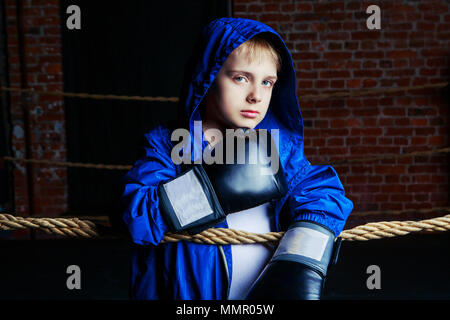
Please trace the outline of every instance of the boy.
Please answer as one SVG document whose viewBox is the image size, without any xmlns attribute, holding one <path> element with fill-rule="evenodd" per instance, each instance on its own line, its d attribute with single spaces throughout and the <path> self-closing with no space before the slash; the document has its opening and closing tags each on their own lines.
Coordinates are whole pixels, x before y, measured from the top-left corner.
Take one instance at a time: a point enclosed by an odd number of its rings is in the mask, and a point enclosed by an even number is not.
<svg viewBox="0 0 450 320">
<path fill-rule="evenodd" d="M 273 29 L 259 22 L 240 18 L 223 18 L 212 21 L 204 30 L 202 50 L 184 100 L 186 122 L 184 126 L 192 137 L 183 150 L 194 164 L 206 148 L 216 146 L 227 129 L 245 128 L 278 132 L 275 140 L 281 169 L 266 177 L 246 175 L 249 167 L 225 166 L 214 171 L 198 166 L 189 171 L 182 165 L 176 164 L 171 156 L 175 143 L 172 138 L 174 127 L 160 126 L 145 135 L 142 156 L 123 178 L 124 189 L 121 199 L 123 207 L 123 219 L 135 244 L 132 265 L 132 296 L 136 299 L 252 299 L 265 298 L 300 299 L 319 299 L 333 247 L 334 239 L 342 230 L 354 204 L 345 197 L 344 189 L 334 169 L 329 166 L 311 166 L 303 154 L 303 125 L 296 95 L 296 78 L 291 56 L 282 39 Z M 255 232 L 287 231 L 274 254 L 262 245 L 200 245 L 183 241 L 175 243 L 159 244 L 165 233 L 170 231 L 189 230 L 192 234 L 208 227 L 230 228 Z M 258 196 L 252 197 L 245 190 L 253 187 Z M 269 186 L 263 190 L 257 190 L 260 183 Z M 249 178 L 235 182 L 241 174 Z M 257 200 L 249 204 L 249 198 Z M 203 130 L 196 130 L 200 124 Z"/>
</svg>

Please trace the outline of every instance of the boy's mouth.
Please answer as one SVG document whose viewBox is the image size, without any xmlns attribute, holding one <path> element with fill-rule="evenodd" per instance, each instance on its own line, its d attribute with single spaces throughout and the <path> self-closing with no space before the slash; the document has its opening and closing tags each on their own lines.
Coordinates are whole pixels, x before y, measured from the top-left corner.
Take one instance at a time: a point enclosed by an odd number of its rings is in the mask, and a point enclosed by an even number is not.
<svg viewBox="0 0 450 320">
<path fill-rule="evenodd" d="M 254 110 L 243 110 L 239 113 L 242 113 L 240 114 L 247 118 L 251 118 L 252 119 L 257 117 L 259 113 L 258 111 Z"/>
</svg>

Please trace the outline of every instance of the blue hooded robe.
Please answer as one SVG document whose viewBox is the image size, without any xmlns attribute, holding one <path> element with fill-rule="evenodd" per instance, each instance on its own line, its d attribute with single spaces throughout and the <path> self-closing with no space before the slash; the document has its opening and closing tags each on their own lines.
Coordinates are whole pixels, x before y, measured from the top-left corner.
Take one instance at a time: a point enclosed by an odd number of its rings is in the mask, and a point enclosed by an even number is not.
<svg viewBox="0 0 450 320">
<path fill-rule="evenodd" d="M 332 230 L 336 236 L 342 231 L 347 218 L 353 209 L 353 204 L 345 195 L 344 189 L 335 170 L 330 165 L 311 165 L 303 153 L 303 122 L 296 94 L 296 75 L 291 56 L 281 36 L 267 25 L 256 21 L 240 18 L 221 18 L 213 21 L 204 28 L 202 35 L 202 50 L 189 84 L 184 103 L 187 126 L 194 142 L 194 121 L 201 121 L 199 106 L 226 59 L 234 49 L 257 34 L 264 33 L 274 43 L 282 58 L 282 68 L 278 75 L 267 114 L 255 129 L 279 129 L 278 151 L 288 185 L 288 192 L 283 198 L 272 203 L 277 231 L 285 231 L 292 222 L 303 220 L 316 222 Z M 203 299 L 214 300 L 227 299 L 233 273 L 231 245 L 208 245 L 182 241 L 175 243 L 159 244 L 168 228 L 158 208 L 159 203 L 157 188 L 160 183 L 174 178 L 182 172 L 182 165 L 175 165 L 171 159 L 171 150 L 178 141 L 171 141 L 171 134 L 174 128 L 168 125 L 160 125 L 144 135 L 141 156 L 122 179 L 122 217 L 134 243 L 131 278 L 131 294 L 133 299 Z M 204 138 L 200 144 L 192 144 L 192 161 L 208 145 Z M 219 228 L 228 228 L 226 220 L 214 227 Z"/>
</svg>

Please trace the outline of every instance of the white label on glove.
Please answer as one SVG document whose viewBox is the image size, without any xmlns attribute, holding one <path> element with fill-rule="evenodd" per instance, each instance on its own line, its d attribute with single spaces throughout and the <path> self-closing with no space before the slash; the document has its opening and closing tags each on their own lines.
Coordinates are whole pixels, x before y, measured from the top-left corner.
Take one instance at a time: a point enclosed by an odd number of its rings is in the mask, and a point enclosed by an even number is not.
<svg viewBox="0 0 450 320">
<path fill-rule="evenodd" d="M 189 224 L 213 213 L 213 211 L 199 182 L 194 172 L 191 170 L 185 174 L 167 183 L 163 186 L 165 190 L 181 226 L 183 227 Z"/>
<path fill-rule="evenodd" d="M 296 227 L 287 231 L 281 241 L 273 257 L 283 254 L 290 254 L 301 255 L 316 260 L 321 261 L 329 239 L 327 235 L 318 231 L 309 228 L 301 227 Z"/>
</svg>

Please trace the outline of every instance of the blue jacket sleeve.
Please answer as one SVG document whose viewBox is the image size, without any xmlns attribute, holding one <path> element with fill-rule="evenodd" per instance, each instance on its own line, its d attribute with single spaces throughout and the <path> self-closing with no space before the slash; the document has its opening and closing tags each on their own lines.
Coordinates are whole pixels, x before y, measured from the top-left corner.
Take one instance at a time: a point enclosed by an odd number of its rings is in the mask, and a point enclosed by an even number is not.
<svg viewBox="0 0 450 320">
<path fill-rule="evenodd" d="M 167 139 L 167 132 L 165 132 L 158 127 L 149 133 L 145 134 L 140 145 L 140 155 L 133 167 L 122 179 L 122 187 L 121 204 L 123 213 L 122 218 L 128 228 L 131 237 L 134 243 L 143 245 L 150 244 L 157 245 L 162 239 L 168 229 L 159 210 L 159 201 L 157 192 L 157 188 L 160 182 L 169 180 L 176 177 L 176 170 L 175 165 L 170 157 L 170 146 Z"/>
<path fill-rule="evenodd" d="M 304 220 L 315 222 L 324 226 L 333 231 L 336 237 L 340 234 L 343 229 L 347 219 L 353 209 L 353 205 L 352 201 L 345 197 L 345 191 L 335 170 L 330 165 L 312 165 L 308 162 L 303 168 L 301 176 L 288 199 L 292 223 L 293 222 Z"/>
</svg>

